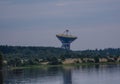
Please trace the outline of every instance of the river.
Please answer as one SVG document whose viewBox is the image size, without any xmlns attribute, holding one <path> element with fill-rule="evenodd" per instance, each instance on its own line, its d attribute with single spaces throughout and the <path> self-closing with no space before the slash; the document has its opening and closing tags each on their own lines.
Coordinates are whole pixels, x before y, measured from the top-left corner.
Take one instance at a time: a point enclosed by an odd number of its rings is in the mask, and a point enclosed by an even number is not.
<svg viewBox="0 0 120 84">
<path fill-rule="evenodd" d="M 53 67 L 37 68 L 25 69 L 9 70 L 4 72 L 3 75 L 3 84 L 120 84 L 120 65 L 114 64 L 110 65 L 89 65 L 79 66 L 59 66 Z"/>
</svg>

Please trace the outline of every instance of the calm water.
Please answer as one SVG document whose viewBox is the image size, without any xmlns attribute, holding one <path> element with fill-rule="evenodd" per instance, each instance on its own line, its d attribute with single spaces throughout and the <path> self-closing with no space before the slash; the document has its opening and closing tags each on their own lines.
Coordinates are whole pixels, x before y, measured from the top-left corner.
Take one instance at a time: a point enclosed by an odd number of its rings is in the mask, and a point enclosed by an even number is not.
<svg viewBox="0 0 120 84">
<path fill-rule="evenodd" d="M 30 69 L 18 70 L 8 71 L 4 72 L 4 84 L 120 84 L 120 65 L 94 65 L 90 66 L 80 66 L 74 67 L 76 66 L 57 67 L 50 67 L 44 68 Z"/>
</svg>

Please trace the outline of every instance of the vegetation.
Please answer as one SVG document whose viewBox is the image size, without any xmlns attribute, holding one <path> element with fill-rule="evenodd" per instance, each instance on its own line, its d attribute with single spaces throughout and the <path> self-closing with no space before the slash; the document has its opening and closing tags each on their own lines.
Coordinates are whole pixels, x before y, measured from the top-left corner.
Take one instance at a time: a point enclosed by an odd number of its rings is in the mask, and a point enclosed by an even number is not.
<svg viewBox="0 0 120 84">
<path fill-rule="evenodd" d="M 7 66 L 14 66 L 12 67 L 21 66 L 34 65 L 49 64 L 54 65 L 58 64 L 62 64 L 67 59 L 74 59 L 75 63 L 87 63 L 85 62 L 92 63 L 90 62 L 94 63 L 98 63 L 102 61 L 101 60 L 105 62 L 107 59 L 107 62 L 119 62 L 120 60 L 118 60 L 118 59 L 120 55 L 120 48 L 115 48 L 117 49 L 111 48 L 106 49 L 100 50 L 102 49 L 98 50 L 99 49 L 94 50 L 90 50 L 76 51 L 68 51 L 60 48 L 48 47 L 33 47 L 27 46 L 29 47 L 22 46 L 24 47 L 20 46 L 2 46 L 1 44 L 0 49 L 0 50 L 3 54 L 4 58 L 4 65 Z M 0 63 L 2 59 L 1 55 L 0 54 Z M 2 63 L 0 65 L 1 67 L 2 65 Z M 103 58 L 105 59 L 102 59 Z"/>
<path fill-rule="evenodd" d="M 0 71 L 2 69 L 3 61 L 2 54 L 0 52 Z"/>
</svg>

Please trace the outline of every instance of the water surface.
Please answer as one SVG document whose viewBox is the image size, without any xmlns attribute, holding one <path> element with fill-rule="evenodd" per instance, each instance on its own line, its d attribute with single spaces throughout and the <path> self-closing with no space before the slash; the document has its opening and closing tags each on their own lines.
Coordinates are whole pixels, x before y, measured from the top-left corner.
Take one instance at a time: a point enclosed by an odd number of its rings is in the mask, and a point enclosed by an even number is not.
<svg viewBox="0 0 120 84">
<path fill-rule="evenodd" d="M 120 84 L 120 65 L 88 65 L 84 66 L 67 66 L 49 67 L 41 68 L 27 69 L 13 70 L 5 71 L 3 76 L 4 80 L 4 84 Z"/>
</svg>

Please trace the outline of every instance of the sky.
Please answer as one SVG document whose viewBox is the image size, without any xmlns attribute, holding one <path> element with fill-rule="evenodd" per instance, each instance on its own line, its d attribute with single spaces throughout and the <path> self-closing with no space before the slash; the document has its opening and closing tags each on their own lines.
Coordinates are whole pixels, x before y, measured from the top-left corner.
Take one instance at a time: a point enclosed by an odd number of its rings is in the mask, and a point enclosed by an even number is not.
<svg viewBox="0 0 120 84">
<path fill-rule="evenodd" d="M 62 33 L 67 29 L 69 29 L 72 35 L 74 35 L 78 37 L 78 39 L 74 41 L 71 45 L 71 49 L 74 50 L 97 49 L 112 48 L 120 48 L 120 0 L 0 0 L 0 45 L 24 46 L 35 46 L 56 47 L 60 47 L 61 45 L 60 41 L 56 38 L 56 34 L 61 33 Z"/>
</svg>

